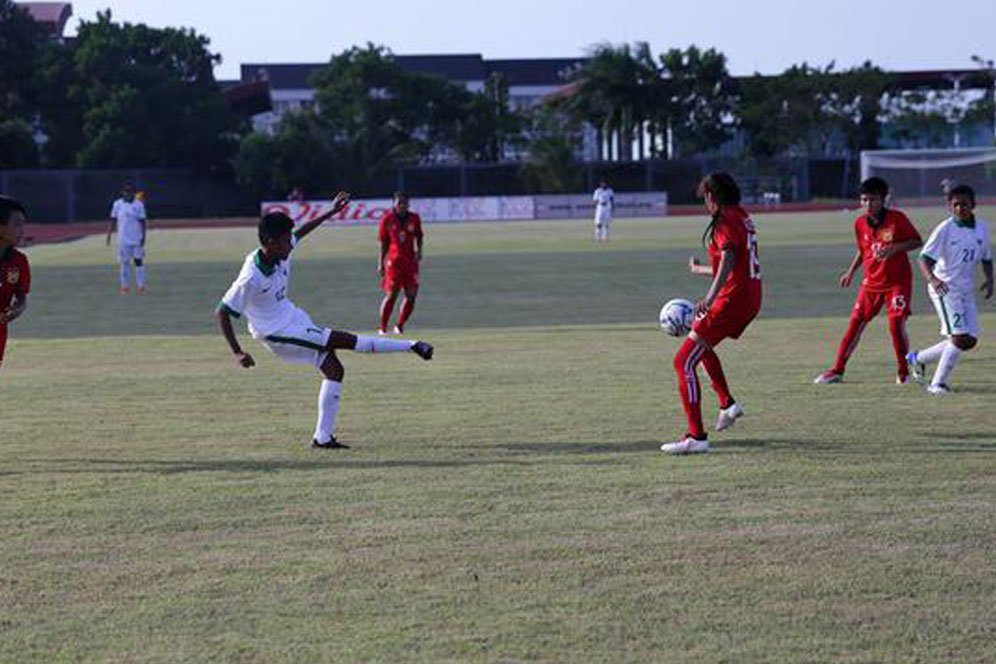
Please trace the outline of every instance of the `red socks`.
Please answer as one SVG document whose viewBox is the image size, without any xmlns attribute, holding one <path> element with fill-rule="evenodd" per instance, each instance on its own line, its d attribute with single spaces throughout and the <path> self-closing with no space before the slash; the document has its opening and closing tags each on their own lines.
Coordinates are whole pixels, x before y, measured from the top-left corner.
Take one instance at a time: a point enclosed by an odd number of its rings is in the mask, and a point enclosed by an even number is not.
<svg viewBox="0 0 996 664">
<path fill-rule="evenodd" d="M 701 413 L 701 398 L 700 385 L 697 374 L 697 366 L 705 354 L 712 352 L 686 338 L 674 358 L 674 366 L 678 379 L 678 389 L 688 424 L 688 434 L 697 438 L 705 438 L 705 433 Z M 718 366 L 718 357 L 716 362 Z"/>
<path fill-rule="evenodd" d="M 415 299 L 406 297 L 403 301 L 399 315 L 397 324 L 399 328 L 403 328 L 413 311 L 415 306 Z"/>
<path fill-rule="evenodd" d="M 380 330 L 387 330 L 388 323 L 394 308 L 397 295 L 393 295 L 387 294 L 383 300 L 380 309 Z"/>
<path fill-rule="evenodd" d="M 889 318 L 889 326 L 892 343 L 896 358 L 897 364 L 897 374 L 899 378 L 904 379 L 908 376 L 909 371 L 906 359 L 906 355 L 909 351 L 909 343 L 906 331 L 905 322 L 906 318 L 903 316 Z"/>
</svg>

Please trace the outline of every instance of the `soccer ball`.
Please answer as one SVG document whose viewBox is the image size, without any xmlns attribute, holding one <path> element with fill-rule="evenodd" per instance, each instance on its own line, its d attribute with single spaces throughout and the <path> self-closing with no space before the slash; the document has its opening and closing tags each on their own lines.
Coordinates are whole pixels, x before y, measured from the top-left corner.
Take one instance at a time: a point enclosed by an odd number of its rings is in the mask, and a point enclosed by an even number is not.
<svg viewBox="0 0 996 664">
<path fill-rule="evenodd" d="M 676 298 L 666 302 L 660 311 L 659 321 L 662 331 L 671 336 L 679 337 L 685 335 L 690 331 L 694 317 L 694 305 L 686 299 Z"/>
</svg>

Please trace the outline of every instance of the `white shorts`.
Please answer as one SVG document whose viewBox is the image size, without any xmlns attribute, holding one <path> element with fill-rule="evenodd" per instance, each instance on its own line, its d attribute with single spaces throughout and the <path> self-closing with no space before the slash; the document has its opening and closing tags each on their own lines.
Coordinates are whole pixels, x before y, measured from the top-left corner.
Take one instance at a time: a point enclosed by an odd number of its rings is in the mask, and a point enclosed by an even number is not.
<svg viewBox="0 0 996 664">
<path fill-rule="evenodd" d="M 941 323 L 940 332 L 943 336 L 966 335 L 978 338 L 980 332 L 974 292 L 954 291 L 949 291 L 942 296 L 937 295 L 932 288 L 928 288 L 928 294 L 936 310 Z"/>
<path fill-rule="evenodd" d="M 612 212 L 608 209 L 599 208 L 596 212 L 594 222 L 596 228 L 605 227 L 610 227 L 612 220 Z"/>
<path fill-rule="evenodd" d="M 124 263 L 134 260 L 142 260 L 145 256 L 145 250 L 143 246 L 139 244 L 119 244 L 118 249 L 118 256 L 119 262 Z"/>
<path fill-rule="evenodd" d="M 304 311 L 299 310 L 291 323 L 280 330 L 258 340 L 285 363 L 294 364 L 303 364 L 319 368 L 323 363 L 327 355 L 326 346 L 331 334 L 331 329 L 316 325 Z"/>
</svg>

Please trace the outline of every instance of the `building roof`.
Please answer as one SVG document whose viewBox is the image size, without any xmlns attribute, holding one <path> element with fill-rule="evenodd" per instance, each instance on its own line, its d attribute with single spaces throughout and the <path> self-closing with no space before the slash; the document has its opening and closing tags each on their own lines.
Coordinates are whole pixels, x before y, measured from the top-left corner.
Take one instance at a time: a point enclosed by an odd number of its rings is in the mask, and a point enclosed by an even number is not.
<svg viewBox="0 0 996 664">
<path fill-rule="evenodd" d="M 72 3 L 58 2 L 22 2 L 17 5 L 26 10 L 33 20 L 45 27 L 52 37 L 61 37 L 64 31 L 65 26 L 72 14 Z"/>
<path fill-rule="evenodd" d="M 503 75 L 510 86 L 542 86 L 561 85 L 567 82 L 568 76 L 571 71 L 584 65 L 586 58 L 550 58 L 546 59 L 506 59 L 484 60 L 489 75 L 494 74 Z"/>
</svg>

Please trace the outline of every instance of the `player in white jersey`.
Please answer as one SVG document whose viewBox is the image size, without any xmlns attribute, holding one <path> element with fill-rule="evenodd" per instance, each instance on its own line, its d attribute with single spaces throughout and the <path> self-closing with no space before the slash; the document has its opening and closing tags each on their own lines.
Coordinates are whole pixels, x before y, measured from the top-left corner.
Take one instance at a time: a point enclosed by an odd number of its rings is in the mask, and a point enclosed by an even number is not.
<svg viewBox="0 0 996 664">
<path fill-rule="evenodd" d="M 110 245 L 111 236 L 116 227 L 118 234 L 118 248 L 117 255 L 120 266 L 119 276 L 121 294 L 128 293 L 130 286 L 130 265 L 134 261 L 137 292 L 142 293 L 146 291 L 146 279 L 144 263 L 147 219 L 144 204 L 136 198 L 135 186 L 128 181 L 123 187 L 121 197 L 114 201 L 110 214 L 111 220 L 107 232 L 106 245 Z"/>
<path fill-rule="evenodd" d="M 980 289 L 987 300 L 992 296 L 994 286 L 991 241 L 987 222 L 974 215 L 975 195 L 971 187 L 959 184 L 948 191 L 948 199 L 951 216 L 936 227 L 921 251 L 920 269 L 928 285 L 928 293 L 941 320 L 941 334 L 946 339 L 926 349 L 911 352 L 906 356 L 914 380 L 925 381 L 926 364 L 937 362 L 937 367 L 927 390 L 933 394 L 944 395 L 951 391 L 949 384 L 950 376 L 962 353 L 975 347 L 979 336 L 978 316 L 976 310 L 974 273 L 976 266 L 981 264 L 985 279 Z"/>
<path fill-rule="evenodd" d="M 366 353 L 413 352 L 425 360 L 433 358 L 433 347 L 426 342 L 363 336 L 331 329 L 315 324 L 306 312 L 294 305 L 289 299 L 290 255 L 296 243 L 348 204 L 349 195 L 341 191 L 336 197 L 329 212 L 294 229 L 294 223 L 285 213 L 269 213 L 260 220 L 258 232 L 261 247 L 247 256 L 237 277 L 218 305 L 217 314 L 221 331 L 240 366 L 250 368 L 256 363 L 250 354 L 242 350 L 235 335 L 231 318 L 245 316 L 250 334 L 285 362 L 314 366 L 324 377 L 319 391 L 317 424 L 311 445 L 315 448 L 330 449 L 349 448 L 335 439 L 334 432 L 344 372 L 335 350 L 343 349 Z"/>
<path fill-rule="evenodd" d="M 605 179 L 601 179 L 598 187 L 594 192 L 592 198 L 595 210 L 594 223 L 594 239 L 597 241 L 607 241 L 609 238 L 609 233 L 611 225 L 614 206 L 614 192 Z"/>
</svg>

